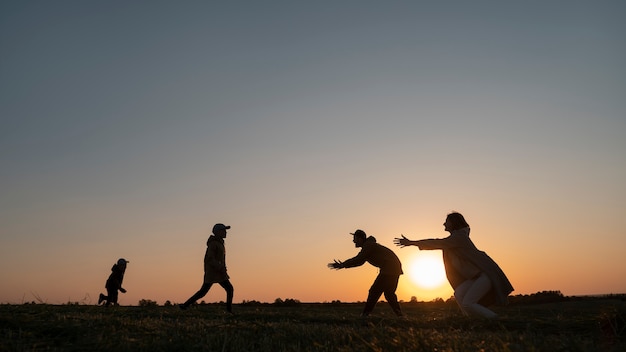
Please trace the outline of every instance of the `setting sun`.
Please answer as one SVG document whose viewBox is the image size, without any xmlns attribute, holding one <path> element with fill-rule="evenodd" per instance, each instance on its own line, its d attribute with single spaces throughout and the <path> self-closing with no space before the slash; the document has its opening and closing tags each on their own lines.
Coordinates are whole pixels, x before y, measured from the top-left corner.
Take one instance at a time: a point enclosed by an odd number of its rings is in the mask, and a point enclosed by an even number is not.
<svg viewBox="0 0 626 352">
<path fill-rule="evenodd" d="M 440 253 L 426 252 L 419 252 L 409 264 L 407 273 L 412 282 L 418 286 L 423 288 L 430 289 L 438 287 L 446 282 L 446 277 L 443 262 Z"/>
</svg>

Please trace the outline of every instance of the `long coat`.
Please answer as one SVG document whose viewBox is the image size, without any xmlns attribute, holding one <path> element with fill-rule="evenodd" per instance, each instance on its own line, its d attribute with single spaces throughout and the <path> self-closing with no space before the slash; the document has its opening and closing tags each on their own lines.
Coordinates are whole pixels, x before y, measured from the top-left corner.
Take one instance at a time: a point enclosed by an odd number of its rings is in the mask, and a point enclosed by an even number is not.
<svg viewBox="0 0 626 352">
<path fill-rule="evenodd" d="M 395 254 L 395 253 L 388 248 L 377 243 L 375 238 L 373 236 L 369 236 L 364 243 L 361 250 L 358 255 L 343 262 L 343 267 L 345 268 L 354 267 L 362 265 L 367 261 L 374 266 L 380 268 L 380 275 L 391 275 L 398 276 L 403 274 L 401 263 L 399 259 Z"/>
<path fill-rule="evenodd" d="M 492 289 L 478 302 L 486 306 L 494 304 L 499 304 L 504 305 L 508 303 L 508 294 L 514 290 L 507 277 L 497 264 L 484 252 L 477 249 L 469 237 L 470 228 L 466 227 L 458 230 L 452 231 L 448 237 L 441 239 L 431 239 L 418 241 L 420 249 L 442 249 L 445 269 L 448 280 L 455 290 L 462 282 L 476 277 L 483 272 L 488 276 L 492 284 Z"/>
<path fill-rule="evenodd" d="M 223 238 L 211 235 L 207 241 L 207 247 L 204 259 L 204 283 L 218 283 L 229 279 L 227 272 L 225 261 L 225 247 Z"/>
</svg>

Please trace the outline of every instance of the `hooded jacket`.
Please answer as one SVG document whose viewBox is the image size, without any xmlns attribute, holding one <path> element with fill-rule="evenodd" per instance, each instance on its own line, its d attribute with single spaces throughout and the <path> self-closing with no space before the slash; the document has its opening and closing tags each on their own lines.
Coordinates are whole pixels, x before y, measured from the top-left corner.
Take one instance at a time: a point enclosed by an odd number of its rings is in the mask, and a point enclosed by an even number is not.
<svg viewBox="0 0 626 352">
<path fill-rule="evenodd" d="M 114 264 L 111 269 L 112 272 L 108 278 L 105 285 L 105 288 L 110 289 L 117 290 L 121 288 L 122 287 L 123 277 L 124 279 L 125 268 L 120 267 L 116 264 Z"/>
<path fill-rule="evenodd" d="M 207 247 L 204 259 L 204 283 L 215 283 L 224 281 L 229 279 L 227 272 L 225 261 L 225 252 L 224 239 L 213 235 L 211 235 L 207 241 Z"/>
<path fill-rule="evenodd" d="M 390 275 L 399 276 L 403 273 L 400 261 L 393 251 L 388 248 L 378 244 L 373 236 L 369 236 L 365 241 L 360 252 L 354 257 L 344 261 L 342 267 L 347 268 L 360 266 L 367 262 L 376 267 L 380 268 L 380 275 Z"/>
<path fill-rule="evenodd" d="M 478 302 L 486 306 L 494 304 L 499 304 L 504 305 L 508 303 L 507 297 L 514 289 L 505 274 L 495 262 L 484 252 L 477 249 L 469 237 L 470 230 L 469 226 L 458 230 L 451 231 L 450 236 L 442 239 L 431 239 L 418 241 L 420 249 L 442 249 L 443 253 L 443 259 L 447 278 L 454 290 L 462 283 L 467 280 L 472 279 L 483 273 L 488 276 L 492 284 L 492 289 Z"/>
</svg>

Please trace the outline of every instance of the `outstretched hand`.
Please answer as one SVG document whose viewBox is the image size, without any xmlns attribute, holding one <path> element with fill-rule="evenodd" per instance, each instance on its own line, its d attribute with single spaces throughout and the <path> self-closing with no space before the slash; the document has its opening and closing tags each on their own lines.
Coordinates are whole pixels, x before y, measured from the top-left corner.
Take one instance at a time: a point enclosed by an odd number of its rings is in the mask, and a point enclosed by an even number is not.
<svg viewBox="0 0 626 352">
<path fill-rule="evenodd" d="M 403 235 L 401 234 L 402 237 L 400 238 L 396 238 L 394 239 L 394 243 L 399 246 L 402 247 L 410 246 L 412 241 L 407 238 Z"/>
<path fill-rule="evenodd" d="M 120 290 L 122 293 L 126 293 L 127 292 L 126 289 L 122 288 L 120 288 Z"/>
<path fill-rule="evenodd" d="M 343 262 L 334 259 L 334 262 L 327 264 L 328 268 L 333 269 L 341 269 L 343 266 Z"/>
</svg>

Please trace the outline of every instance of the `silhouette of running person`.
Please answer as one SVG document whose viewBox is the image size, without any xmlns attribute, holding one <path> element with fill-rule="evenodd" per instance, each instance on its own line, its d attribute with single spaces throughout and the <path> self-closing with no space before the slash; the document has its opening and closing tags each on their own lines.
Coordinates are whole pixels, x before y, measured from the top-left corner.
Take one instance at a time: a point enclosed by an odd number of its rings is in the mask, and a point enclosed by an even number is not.
<svg viewBox="0 0 626 352">
<path fill-rule="evenodd" d="M 234 289 L 228 277 L 225 261 L 225 249 L 224 240 L 227 236 L 227 230 L 232 227 L 219 223 L 216 223 L 212 230 L 213 235 L 210 236 L 207 241 L 207 247 L 204 259 L 204 279 L 203 284 L 198 292 L 197 292 L 184 303 L 180 305 L 180 309 L 187 309 L 189 305 L 193 304 L 199 299 L 205 296 L 214 283 L 218 283 L 225 289 L 227 296 L 226 308 L 228 313 L 232 313 L 232 305 Z"/>
<path fill-rule="evenodd" d="M 450 232 L 450 236 L 442 239 L 428 239 L 413 241 L 403 236 L 394 240 L 397 245 L 402 247 L 409 246 L 418 246 L 420 250 L 430 250 L 441 249 L 443 253 L 443 259 L 447 278 L 453 288 L 456 301 L 465 315 L 477 315 L 487 318 L 494 318 L 498 315 L 486 307 L 495 304 L 506 305 L 508 301 L 508 296 L 514 289 L 502 270 L 485 252 L 478 250 L 469 237 L 470 228 L 462 214 L 455 212 L 448 214 L 444 224 L 445 231 Z"/>
<path fill-rule="evenodd" d="M 117 262 L 117 263 L 112 266 L 111 271 L 112 271 L 105 284 L 105 288 L 107 289 L 107 295 L 100 293 L 98 301 L 98 306 L 104 301 L 106 301 L 104 306 L 108 306 L 112 304 L 117 305 L 118 303 L 118 290 L 123 293 L 127 292 L 122 286 L 124 276 L 128 261 L 121 257 Z"/>
<path fill-rule="evenodd" d="M 361 248 L 361 251 L 355 257 L 342 261 L 335 260 L 327 265 L 331 269 L 338 269 L 355 267 L 360 266 L 367 262 L 380 269 L 379 273 L 369 291 L 368 297 L 363 311 L 361 316 L 366 317 L 372 312 L 378 300 L 383 292 L 387 301 L 397 316 L 403 316 L 402 312 L 395 293 L 398 284 L 399 276 L 403 273 L 400 261 L 393 251 L 388 248 L 377 243 L 373 236 L 368 237 L 364 231 L 359 229 L 351 233 L 356 248 Z"/>
</svg>

